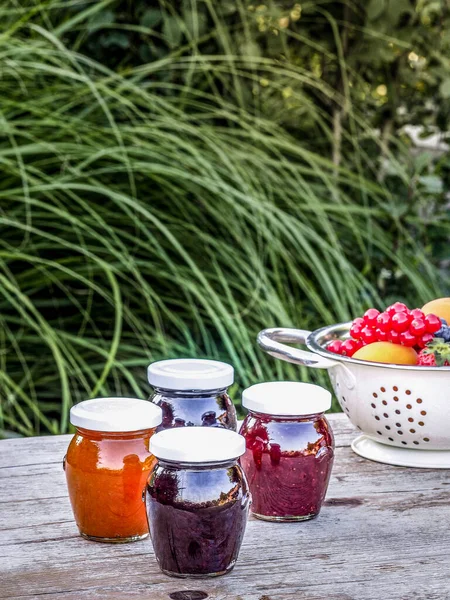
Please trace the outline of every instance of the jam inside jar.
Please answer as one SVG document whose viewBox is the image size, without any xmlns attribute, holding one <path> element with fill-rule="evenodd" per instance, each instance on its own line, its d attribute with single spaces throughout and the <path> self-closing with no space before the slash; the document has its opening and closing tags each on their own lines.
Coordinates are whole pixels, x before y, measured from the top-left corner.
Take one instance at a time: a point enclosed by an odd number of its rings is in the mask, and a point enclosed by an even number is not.
<svg viewBox="0 0 450 600">
<path fill-rule="evenodd" d="M 258 518 L 271 521 L 305 520 L 318 516 L 326 494 L 334 458 L 334 438 L 329 424 L 323 413 L 331 405 L 331 396 L 327 390 L 310 384 L 290 382 L 275 382 L 254 385 L 243 392 L 243 404 L 250 410 L 243 423 L 240 432 L 246 439 L 246 451 L 240 460 L 248 480 L 253 499 L 252 512 Z"/>
<path fill-rule="evenodd" d="M 227 392 L 227 387 L 233 383 L 234 379 L 233 369 L 230 365 L 218 361 L 197 359 L 176 359 L 160 361 L 153 363 L 148 367 L 148 380 L 154 389 L 154 394 L 150 397 L 151 401 L 161 407 L 163 415 L 163 420 L 157 431 L 172 428 L 190 426 L 217 427 L 236 430 L 237 424 L 235 407 Z"/>
<path fill-rule="evenodd" d="M 194 427 L 181 430 L 168 430 L 155 435 L 151 443 L 152 452 L 158 457 L 158 462 L 148 480 L 146 498 L 148 518 L 155 555 L 162 571 L 168 575 L 179 577 L 209 577 L 222 575 L 230 571 L 235 565 L 244 535 L 249 510 L 250 498 L 247 482 L 237 459 L 245 450 L 245 440 L 235 432 Z"/>
<path fill-rule="evenodd" d="M 135 541 L 149 536 L 147 517 L 142 497 L 148 476 L 156 461 L 149 451 L 150 440 L 161 420 L 161 410 L 147 401 L 121 398 L 86 400 L 71 409 L 71 421 L 76 427 L 76 433 L 70 443 L 64 462 L 69 495 L 75 519 L 81 535 L 89 540 L 105 542 L 124 542 Z"/>
</svg>

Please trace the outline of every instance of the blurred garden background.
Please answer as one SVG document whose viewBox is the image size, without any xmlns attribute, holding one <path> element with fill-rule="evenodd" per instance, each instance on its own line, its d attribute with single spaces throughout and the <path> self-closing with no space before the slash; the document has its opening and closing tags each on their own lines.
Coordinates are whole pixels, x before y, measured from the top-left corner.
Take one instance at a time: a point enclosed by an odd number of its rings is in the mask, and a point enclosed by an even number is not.
<svg viewBox="0 0 450 600">
<path fill-rule="evenodd" d="M 254 345 L 258 330 L 272 325 L 310 329 L 352 318 L 371 306 L 381 308 L 397 299 L 416 307 L 435 297 L 449 295 L 450 79 L 450 4 L 448 0 L 329 0 L 250 3 L 243 0 L 90 0 L 2 0 L 0 11 L 0 436 L 58 433 L 68 431 L 68 410 L 74 402 L 100 395 L 148 396 L 145 367 L 153 360 L 176 357 L 205 357 L 225 360 L 236 367 L 236 383 L 231 391 L 237 403 L 242 387 L 265 379 L 288 378 L 327 382 L 326 372 L 304 370 L 267 357 Z"/>
</svg>

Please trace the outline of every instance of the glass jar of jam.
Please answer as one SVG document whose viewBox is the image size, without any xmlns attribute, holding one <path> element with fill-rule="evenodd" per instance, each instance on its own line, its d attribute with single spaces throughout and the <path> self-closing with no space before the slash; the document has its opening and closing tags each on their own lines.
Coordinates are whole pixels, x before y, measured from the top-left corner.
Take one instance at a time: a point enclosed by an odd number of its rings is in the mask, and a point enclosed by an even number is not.
<svg viewBox="0 0 450 600">
<path fill-rule="evenodd" d="M 149 525 L 156 558 L 162 571 L 169 575 L 179 577 L 205 577 L 222 575 L 230 571 L 235 565 L 246 528 L 250 499 L 246 478 L 237 460 L 245 451 L 245 440 L 237 433 L 224 429 L 197 427 L 164 430 L 154 436 L 150 443 L 151 452 L 159 459 L 147 483 L 146 503 Z"/>
<path fill-rule="evenodd" d="M 76 433 L 70 443 L 64 462 L 69 495 L 75 519 L 81 535 L 87 539 L 103 542 L 128 542 L 145 538 L 149 534 L 143 494 L 148 476 L 156 460 L 149 451 L 149 441 L 162 419 L 161 409 L 148 401 L 128 398 L 102 398 L 85 401 L 73 406 L 70 412 L 70 421 L 76 428 Z"/>
<path fill-rule="evenodd" d="M 334 438 L 329 424 L 323 413 L 331 407 L 331 394 L 323 388 L 311 384 L 291 382 L 272 382 L 258 384 L 244 390 L 242 403 L 249 411 L 239 431 L 246 438 L 246 451 L 240 462 L 247 477 L 252 495 L 252 511 L 255 517 L 270 521 L 296 521 L 309 519 L 318 515 L 326 494 L 334 457 Z"/>
<path fill-rule="evenodd" d="M 234 382 L 234 372 L 232 366 L 219 361 L 196 359 L 174 359 L 156 362 L 149 365 L 148 370 L 148 380 L 154 389 L 154 394 L 150 397 L 151 401 L 161 407 L 163 414 L 163 421 L 158 431 L 174 427 L 195 426 L 218 427 L 229 429 L 236 431 L 237 425 L 235 408 L 227 392 L 227 388 Z"/>
</svg>

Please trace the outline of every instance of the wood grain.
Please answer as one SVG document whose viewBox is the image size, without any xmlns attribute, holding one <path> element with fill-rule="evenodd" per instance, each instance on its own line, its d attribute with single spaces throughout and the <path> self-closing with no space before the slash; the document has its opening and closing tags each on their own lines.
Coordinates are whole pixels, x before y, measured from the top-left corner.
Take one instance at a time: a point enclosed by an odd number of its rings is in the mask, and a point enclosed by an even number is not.
<svg viewBox="0 0 450 600">
<path fill-rule="evenodd" d="M 337 445 L 335 464 L 326 503 L 318 519 L 303 523 L 267 523 L 250 519 L 238 563 L 233 572 L 224 577 L 212 580 L 179 580 L 166 577 L 158 569 L 150 540 L 124 545 L 98 544 L 81 539 L 73 520 L 66 490 L 62 461 L 70 436 L 6 440 L 0 442 L 0 598 L 14 600 L 48 599 L 52 600 L 129 599 L 170 600 L 170 593 L 185 591 L 184 600 L 195 599 L 187 592 L 200 589 L 216 600 L 447 600 L 450 596 L 450 509 L 449 494 L 450 478 L 446 470 L 418 470 L 393 467 L 364 460 L 353 454 L 349 445 L 356 433 L 344 415 L 330 415 L 330 421 L 335 432 Z"/>
</svg>

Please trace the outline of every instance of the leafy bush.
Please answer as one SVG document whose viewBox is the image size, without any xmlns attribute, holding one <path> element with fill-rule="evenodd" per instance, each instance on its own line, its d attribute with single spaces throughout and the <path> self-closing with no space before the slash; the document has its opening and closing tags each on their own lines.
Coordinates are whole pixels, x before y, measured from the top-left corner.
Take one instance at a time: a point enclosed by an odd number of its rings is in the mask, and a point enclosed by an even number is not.
<svg viewBox="0 0 450 600">
<path fill-rule="evenodd" d="M 324 373 L 303 370 L 264 356 L 254 345 L 260 328 L 277 325 L 315 328 L 325 323 L 346 320 L 371 304 L 389 302 L 394 294 L 416 305 L 443 292 L 445 285 L 435 259 L 449 228 L 443 217 L 444 190 L 428 179 L 431 157 L 412 158 L 399 143 L 394 150 L 384 146 L 361 110 L 347 111 L 340 159 L 318 150 L 322 139 L 332 144 L 337 132 L 322 103 L 308 99 L 305 90 L 335 95 L 319 76 L 301 65 L 263 56 L 235 54 L 232 44 L 225 54 L 206 54 L 202 44 L 180 38 L 169 55 L 139 65 L 132 54 L 113 70 L 77 51 L 87 48 L 93 18 L 99 19 L 108 2 L 63 4 L 56 1 L 32 8 L 17 8 L 16 2 L 1 10 L 11 21 L 0 39 L 2 91 L 0 153 L 0 328 L 1 429 L 22 434 L 67 432 L 70 404 L 95 395 L 128 394 L 146 397 L 145 367 L 151 360 L 179 356 L 201 356 L 229 360 L 236 368 L 237 384 L 233 391 L 238 402 L 240 388 L 260 380 L 287 377 L 327 382 Z M 251 89 L 273 73 L 272 106 L 282 106 L 285 83 L 290 82 L 293 100 L 314 125 L 300 137 L 300 122 L 293 127 L 271 114 L 268 93 L 260 110 Z M 234 29 L 225 30 L 222 14 L 208 36 L 216 49 L 217 39 L 233 41 Z M 370 156 L 381 153 L 386 157 L 384 180 L 377 181 L 377 168 Z M 427 192 L 425 207 L 420 203 L 424 188 Z M 205 3 L 213 20 L 213 3 Z"/>
</svg>

